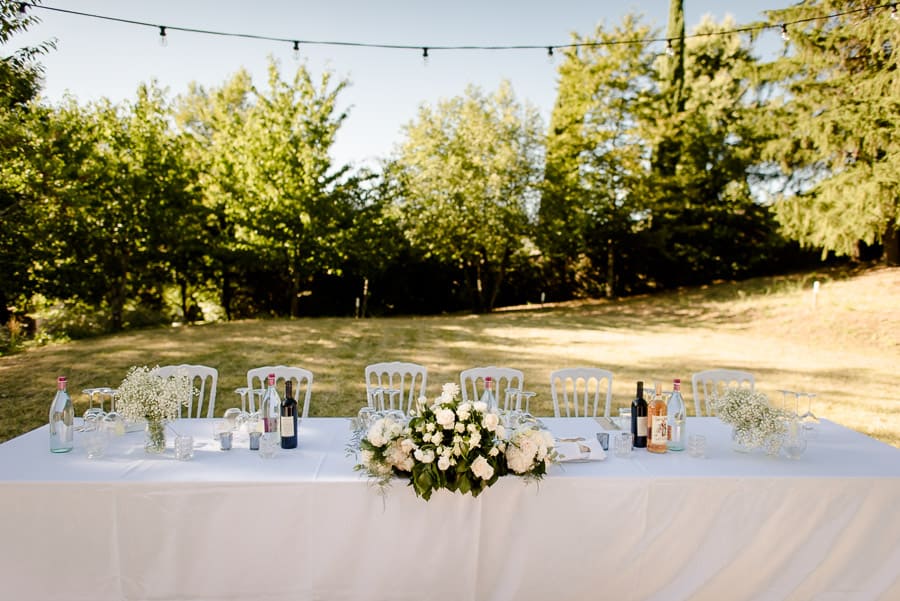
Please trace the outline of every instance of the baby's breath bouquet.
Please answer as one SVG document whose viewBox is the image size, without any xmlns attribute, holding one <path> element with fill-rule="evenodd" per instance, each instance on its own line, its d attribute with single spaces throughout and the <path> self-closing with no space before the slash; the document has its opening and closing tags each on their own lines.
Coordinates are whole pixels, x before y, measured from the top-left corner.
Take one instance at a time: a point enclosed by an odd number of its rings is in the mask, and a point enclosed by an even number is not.
<svg viewBox="0 0 900 601">
<path fill-rule="evenodd" d="M 744 448 L 765 448 L 768 453 L 775 454 L 779 452 L 786 429 L 786 413 L 770 405 L 768 397 L 763 393 L 741 388 L 728 390 L 722 395 L 712 400 L 713 408 L 720 419 L 733 426 L 734 442 Z"/>
<path fill-rule="evenodd" d="M 117 390 L 116 399 L 116 410 L 128 421 L 137 422 L 143 420 L 147 422 L 145 449 L 154 452 L 162 452 L 165 447 L 165 422 L 175 420 L 180 416 L 181 409 L 195 392 L 187 373 L 179 373 L 166 377 L 159 376 L 156 368 L 149 368 L 145 366 L 134 366 L 129 371 Z"/>
<path fill-rule="evenodd" d="M 555 457 L 553 436 L 534 422 L 525 422 L 508 429 L 498 410 L 487 406 L 484 402 L 458 401 L 459 386 L 453 383 L 443 385 L 442 394 L 429 406 L 424 398 L 420 398 L 414 416 L 407 418 L 390 412 L 377 416 L 359 439 L 359 463 L 356 467 L 384 486 L 394 477 L 408 478 L 417 495 L 428 501 L 435 489 L 442 488 L 476 496 L 509 472 L 540 480 Z"/>
</svg>

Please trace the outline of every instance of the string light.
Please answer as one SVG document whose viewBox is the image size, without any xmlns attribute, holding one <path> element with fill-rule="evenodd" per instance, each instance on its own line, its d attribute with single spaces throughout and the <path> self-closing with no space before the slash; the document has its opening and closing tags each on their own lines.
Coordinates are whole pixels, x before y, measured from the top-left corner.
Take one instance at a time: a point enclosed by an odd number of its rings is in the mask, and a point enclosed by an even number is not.
<svg viewBox="0 0 900 601">
<path fill-rule="evenodd" d="M 675 54 L 673 46 L 672 41 L 673 40 L 669 39 L 666 44 L 665 54 L 671 57 Z"/>
<path fill-rule="evenodd" d="M 176 26 L 162 26 L 146 22 L 35 4 L 19 2 L 20 14 L 24 13 L 26 4 L 31 8 L 145 27 L 158 27 L 160 32 L 160 43 L 166 45 L 166 29 L 183 32 L 237 38 L 310 45 L 388 49 L 397 50 L 422 50 L 424 60 L 428 60 L 428 50 L 481 50 L 492 51 L 537 49 L 546 48 L 551 56 L 553 49 L 562 49 L 593 48 L 620 45 L 647 44 L 658 42 L 667 42 L 667 49 L 672 40 L 664 38 L 640 38 L 612 41 L 600 41 L 576 42 L 551 46 L 541 45 L 461 45 L 423 46 L 417 45 L 318 40 L 298 40 L 254 34 L 209 30 Z M 855 8 L 829 14 L 807 17 L 785 22 L 779 25 L 750 25 L 721 31 L 694 33 L 678 38 L 681 40 L 749 33 L 780 28 L 782 37 L 789 41 L 788 26 L 830 19 L 871 10 L 890 9 L 890 19 L 897 20 L 897 2 L 892 2 L 872 7 Z"/>
<path fill-rule="evenodd" d="M 160 46 L 165 47 L 168 45 L 166 30 L 166 26 L 159 26 L 159 42 Z"/>
<path fill-rule="evenodd" d="M 428 47 L 422 47 L 423 64 L 428 67 L 429 61 Z"/>
<path fill-rule="evenodd" d="M 548 46 L 547 49 L 547 57 L 548 63 L 553 64 L 554 62 L 554 53 L 553 46 Z"/>
<path fill-rule="evenodd" d="M 26 16 L 27 4 L 28 3 L 23 2 L 19 2 L 18 5 L 18 13 L 20 17 L 22 17 Z"/>
<path fill-rule="evenodd" d="M 292 53 L 294 60 L 299 60 L 301 55 L 300 54 L 299 41 L 295 40 L 293 42 L 293 46 Z"/>
</svg>

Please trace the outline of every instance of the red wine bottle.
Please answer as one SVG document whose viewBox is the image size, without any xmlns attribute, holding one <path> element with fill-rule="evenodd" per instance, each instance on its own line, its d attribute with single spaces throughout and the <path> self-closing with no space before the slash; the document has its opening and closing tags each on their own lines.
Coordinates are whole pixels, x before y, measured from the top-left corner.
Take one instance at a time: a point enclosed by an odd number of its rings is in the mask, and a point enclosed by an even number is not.
<svg viewBox="0 0 900 601">
<path fill-rule="evenodd" d="M 291 379 L 285 379 L 285 393 L 280 405 L 280 419 L 281 447 L 284 449 L 291 449 L 296 448 L 298 443 L 297 420 L 297 401 L 293 398 L 292 383 Z"/>
<path fill-rule="evenodd" d="M 643 382 L 638 380 L 637 385 L 636 397 L 632 402 L 632 416 L 631 429 L 634 441 L 634 447 L 639 448 L 647 448 L 648 426 L 647 422 L 648 416 L 648 405 L 643 395 Z"/>
</svg>

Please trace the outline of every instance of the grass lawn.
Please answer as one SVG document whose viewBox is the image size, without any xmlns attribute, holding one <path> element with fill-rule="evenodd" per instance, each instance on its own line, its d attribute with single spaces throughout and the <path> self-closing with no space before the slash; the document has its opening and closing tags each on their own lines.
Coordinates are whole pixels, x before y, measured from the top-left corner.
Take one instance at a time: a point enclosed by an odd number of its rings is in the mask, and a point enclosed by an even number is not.
<svg viewBox="0 0 900 601">
<path fill-rule="evenodd" d="M 117 386 L 130 366 L 181 363 L 204 363 L 220 370 L 216 414 L 241 403 L 233 388 L 245 385 L 245 373 L 250 368 L 268 364 L 302 365 L 315 374 L 310 414 L 321 416 L 352 415 L 365 403 L 363 371 L 366 364 L 386 360 L 414 361 L 428 366 L 429 397 L 437 396 L 441 383 L 458 380 L 458 371 L 473 366 L 502 365 L 524 370 L 526 388 L 537 393 L 531 408 L 541 415 L 552 415 L 548 374 L 557 368 L 582 365 L 603 367 L 614 371 L 613 407 L 629 405 L 636 380 L 667 382 L 681 376 L 691 409 L 690 373 L 719 366 L 754 372 L 758 388 L 780 402 L 779 388 L 816 392 L 813 412 L 900 448 L 900 268 L 875 268 L 861 271 L 834 270 L 722 284 L 613 301 L 588 301 L 510 308 L 492 314 L 372 319 L 327 318 L 286 320 L 254 320 L 136 331 L 32 349 L 0 359 L 0 442 L 46 423 L 57 375 L 68 375 L 78 416 L 88 404 L 80 389 L 95 386 Z M 812 301 L 812 281 L 822 282 L 815 307 Z"/>
</svg>

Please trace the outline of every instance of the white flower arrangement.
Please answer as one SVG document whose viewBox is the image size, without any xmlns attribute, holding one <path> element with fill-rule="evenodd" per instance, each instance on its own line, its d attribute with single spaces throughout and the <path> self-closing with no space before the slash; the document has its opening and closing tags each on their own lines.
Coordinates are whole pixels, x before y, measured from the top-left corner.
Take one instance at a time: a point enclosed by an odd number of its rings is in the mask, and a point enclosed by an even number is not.
<svg viewBox="0 0 900 601">
<path fill-rule="evenodd" d="M 126 420 L 134 422 L 142 420 L 154 422 L 173 420 L 179 417 L 182 406 L 186 406 L 190 397 L 196 393 L 186 372 L 166 377 L 160 377 L 157 373 L 157 368 L 149 368 L 145 366 L 136 366 L 131 368 L 117 390 L 116 401 L 116 409 Z"/>
<path fill-rule="evenodd" d="M 420 398 L 414 415 L 408 419 L 395 413 L 380 414 L 358 437 L 359 462 L 356 467 L 385 487 L 393 477 L 408 478 L 417 495 L 428 501 L 434 491 L 442 488 L 476 496 L 503 476 L 511 472 L 522 477 L 540 479 L 556 457 L 553 436 L 534 422 L 523 422 L 508 433 L 496 408 L 489 408 L 484 402 L 458 401 L 459 385 L 447 382 L 442 388 L 442 393 L 430 407 L 425 398 Z"/>
<path fill-rule="evenodd" d="M 768 453 L 773 454 L 779 452 L 786 429 L 785 421 L 788 413 L 771 406 L 767 396 L 763 393 L 740 388 L 727 390 L 721 397 L 713 399 L 712 405 L 719 418 L 724 422 L 733 426 L 735 442 L 743 447 L 752 448 L 764 447 Z"/>
</svg>

